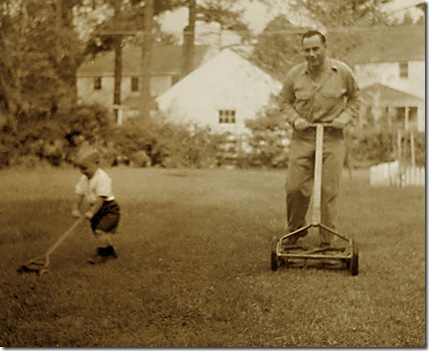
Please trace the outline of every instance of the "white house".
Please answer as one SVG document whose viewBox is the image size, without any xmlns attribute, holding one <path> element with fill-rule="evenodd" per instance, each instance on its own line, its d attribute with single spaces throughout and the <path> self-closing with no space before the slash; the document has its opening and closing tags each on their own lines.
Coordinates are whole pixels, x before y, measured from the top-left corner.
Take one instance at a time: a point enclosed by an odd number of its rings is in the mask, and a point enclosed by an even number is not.
<svg viewBox="0 0 429 351">
<path fill-rule="evenodd" d="M 374 86 L 382 98 L 376 109 L 388 111 L 397 121 L 401 121 L 403 129 L 416 129 L 420 131 L 425 131 L 425 27 L 420 25 L 389 27 L 384 29 L 376 28 L 365 34 L 360 43 L 349 55 L 352 59 L 352 65 L 359 84 L 363 91 L 375 91 Z"/>
<path fill-rule="evenodd" d="M 215 57 L 192 72 L 157 98 L 159 110 L 171 121 L 210 127 L 214 132 L 230 132 L 236 134 L 241 134 L 247 131 L 245 124 L 246 119 L 254 119 L 263 108 L 268 104 L 271 95 L 277 95 L 282 87 L 282 83 L 265 72 L 231 49 L 224 49 Z"/>
<path fill-rule="evenodd" d="M 93 58 L 88 58 L 79 68 L 77 74 L 77 92 L 79 101 L 83 103 L 98 103 L 108 108 L 113 108 L 114 90 L 114 52 L 110 51 L 99 54 Z M 150 69 L 151 77 L 150 87 L 151 91 L 151 98 L 155 98 L 167 90 L 179 80 L 182 74 L 183 60 L 183 50 L 181 46 L 154 46 L 152 60 Z M 141 47 L 132 45 L 126 45 L 122 51 L 121 105 L 127 110 L 130 115 L 138 112 L 140 93 L 141 61 L 142 52 Z M 216 50 L 208 46 L 196 46 L 192 63 L 194 69 L 208 61 L 216 54 Z"/>
</svg>

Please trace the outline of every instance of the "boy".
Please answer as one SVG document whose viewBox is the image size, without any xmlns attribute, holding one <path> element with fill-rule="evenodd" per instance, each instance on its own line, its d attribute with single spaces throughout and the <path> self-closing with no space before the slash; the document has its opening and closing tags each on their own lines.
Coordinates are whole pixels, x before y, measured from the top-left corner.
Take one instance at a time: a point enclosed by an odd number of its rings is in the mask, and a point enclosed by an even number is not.
<svg viewBox="0 0 429 351">
<path fill-rule="evenodd" d="M 95 256 L 88 261 L 92 264 L 95 264 L 104 262 L 109 259 L 118 258 L 112 242 L 113 235 L 116 231 L 120 217 L 120 209 L 115 200 L 112 188 L 112 183 L 111 179 L 106 172 L 99 167 L 99 156 L 96 150 L 88 147 L 84 147 L 78 152 L 76 164 L 83 175 L 75 187 L 77 197 L 73 207 L 72 216 L 76 218 L 83 216 L 90 221 L 93 233 L 100 243 Z M 89 210 L 84 214 L 80 213 L 84 198 L 90 205 Z"/>
</svg>

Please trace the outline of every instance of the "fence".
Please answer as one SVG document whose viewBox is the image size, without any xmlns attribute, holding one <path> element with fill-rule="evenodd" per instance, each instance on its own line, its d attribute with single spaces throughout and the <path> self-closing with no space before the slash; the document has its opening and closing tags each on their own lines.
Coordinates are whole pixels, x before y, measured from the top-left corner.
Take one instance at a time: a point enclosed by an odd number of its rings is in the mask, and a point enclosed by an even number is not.
<svg viewBox="0 0 429 351">
<path fill-rule="evenodd" d="M 399 162 L 395 161 L 396 162 L 385 163 L 374 166 L 370 168 L 370 185 L 373 186 L 425 186 L 425 168 L 423 167 L 401 166 Z"/>
</svg>

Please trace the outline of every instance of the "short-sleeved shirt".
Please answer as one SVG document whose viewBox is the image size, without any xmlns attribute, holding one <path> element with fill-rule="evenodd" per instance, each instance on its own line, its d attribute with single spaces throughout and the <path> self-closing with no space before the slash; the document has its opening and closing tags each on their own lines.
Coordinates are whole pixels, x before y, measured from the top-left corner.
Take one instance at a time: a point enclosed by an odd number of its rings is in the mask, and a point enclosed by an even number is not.
<svg viewBox="0 0 429 351">
<path fill-rule="evenodd" d="M 103 169 L 98 168 L 90 180 L 86 175 L 83 175 L 75 187 L 76 194 L 80 195 L 85 196 L 88 202 L 92 204 L 96 201 L 97 197 L 105 197 L 106 201 L 111 201 L 115 199 L 112 187 L 112 183 L 111 179 L 107 173 Z"/>
<path fill-rule="evenodd" d="M 359 102 L 358 97 L 359 89 L 352 71 L 345 63 L 327 57 L 321 77 L 318 81 L 313 80 L 308 70 L 308 66 L 306 62 L 294 67 L 287 75 L 281 94 L 282 99 L 284 103 L 283 110 L 287 121 L 292 124 L 299 116 L 312 123 L 319 122 L 323 122 L 327 123 L 345 113 L 344 118 L 349 120 L 357 116 L 359 108 Z"/>
</svg>

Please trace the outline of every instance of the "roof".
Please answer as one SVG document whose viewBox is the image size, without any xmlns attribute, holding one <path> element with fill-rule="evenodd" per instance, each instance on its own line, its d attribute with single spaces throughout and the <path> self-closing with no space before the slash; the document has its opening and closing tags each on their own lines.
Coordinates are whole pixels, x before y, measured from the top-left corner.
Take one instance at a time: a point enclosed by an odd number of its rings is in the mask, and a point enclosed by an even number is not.
<svg viewBox="0 0 429 351">
<path fill-rule="evenodd" d="M 413 7 L 419 6 L 423 6 L 426 2 L 423 0 L 405 0 L 407 1 L 401 0 L 390 0 L 392 1 L 386 3 L 382 5 L 382 11 L 387 13 L 391 13 L 404 10 Z"/>
<path fill-rule="evenodd" d="M 361 89 L 361 97 L 363 102 L 372 103 L 376 96 L 382 106 L 413 106 L 422 104 L 424 100 L 418 97 L 404 92 L 390 87 L 386 85 L 380 83 L 376 83 Z"/>
<path fill-rule="evenodd" d="M 425 27 L 422 25 L 413 25 L 411 26 L 397 26 L 368 28 L 364 31 L 356 32 L 351 32 L 350 34 L 340 33 L 332 33 L 329 40 L 332 41 L 339 35 L 343 37 L 348 36 L 358 38 L 359 44 L 350 49 L 347 54 L 349 64 L 369 63 L 390 62 L 397 62 L 418 61 L 425 60 Z"/>
<path fill-rule="evenodd" d="M 151 75 L 179 75 L 182 69 L 183 63 L 182 46 L 154 46 L 151 67 Z M 100 53 L 94 57 L 88 57 L 78 69 L 78 76 L 113 76 L 114 72 L 114 51 Z M 142 51 L 141 47 L 133 45 L 128 45 L 123 47 L 122 54 L 122 72 L 123 76 L 133 76 L 140 75 L 141 69 L 141 59 Z M 212 56 L 210 53 L 211 47 L 206 46 L 195 46 L 193 62 L 193 68 L 195 69 Z"/>
<path fill-rule="evenodd" d="M 227 94 L 226 99 L 231 99 L 233 95 L 228 95 L 232 90 L 236 95 L 236 91 L 240 90 L 241 85 L 252 86 L 249 90 L 257 91 L 263 86 L 278 91 L 281 89 L 282 83 L 274 77 L 261 69 L 245 58 L 234 50 L 227 48 L 222 51 L 211 60 L 192 72 L 184 78 L 156 98 L 158 102 L 172 98 L 178 94 L 182 94 L 184 92 L 193 96 L 197 96 L 202 94 L 206 99 L 211 94 L 221 91 Z M 256 88 L 256 82 L 260 88 Z M 198 102 L 202 100 L 197 98 Z M 207 91 L 211 93 L 206 94 Z"/>
</svg>

